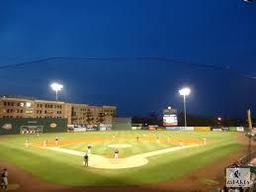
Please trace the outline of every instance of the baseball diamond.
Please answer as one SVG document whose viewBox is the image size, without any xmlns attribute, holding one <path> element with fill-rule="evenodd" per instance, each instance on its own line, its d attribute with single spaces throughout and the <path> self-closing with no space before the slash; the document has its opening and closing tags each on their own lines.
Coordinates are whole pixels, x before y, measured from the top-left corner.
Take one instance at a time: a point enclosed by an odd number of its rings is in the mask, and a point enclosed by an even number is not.
<svg viewBox="0 0 256 192">
<path fill-rule="evenodd" d="M 12 135 L 0 137 L 0 161 L 7 161 L 29 172 L 34 176 L 48 182 L 62 185 L 86 187 L 93 186 L 126 186 L 148 184 L 170 181 L 174 181 L 192 173 L 211 164 L 218 163 L 218 161 L 240 151 L 243 145 L 238 138 L 239 133 L 233 132 L 213 132 L 169 131 L 108 131 L 106 132 L 59 133 L 48 133 L 39 135 Z M 83 167 L 83 155 L 88 152 L 88 146 L 91 146 L 88 162 L 89 167 Z M 117 148 L 119 152 L 119 159 L 114 158 L 114 152 Z M 55 138 L 58 138 L 58 144 L 56 147 Z"/>
</svg>

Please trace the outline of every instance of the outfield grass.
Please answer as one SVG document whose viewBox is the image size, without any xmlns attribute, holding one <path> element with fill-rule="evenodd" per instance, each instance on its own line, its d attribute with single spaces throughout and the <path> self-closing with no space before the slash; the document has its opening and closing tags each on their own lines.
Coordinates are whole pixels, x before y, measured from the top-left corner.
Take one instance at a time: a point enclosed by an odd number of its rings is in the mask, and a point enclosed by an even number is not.
<svg viewBox="0 0 256 192">
<path fill-rule="evenodd" d="M 189 173 L 194 170 L 198 169 L 238 151 L 241 149 L 241 145 L 236 138 L 236 133 L 199 132 L 171 132 L 161 131 L 157 132 L 141 131 L 122 131 L 118 132 L 94 132 L 70 134 L 66 133 L 52 134 L 46 134 L 39 136 L 26 136 L 22 135 L 16 136 L 4 136 L 0 137 L 0 160 L 4 160 L 13 163 L 18 166 L 47 181 L 74 186 L 85 186 L 130 185 L 138 185 L 144 183 L 148 183 L 164 181 L 178 178 Z M 134 139 L 138 135 L 142 136 L 144 135 L 165 138 L 169 137 L 176 138 L 207 138 L 208 144 L 199 147 L 182 150 L 158 156 L 151 157 L 147 165 L 137 168 L 114 170 L 105 170 L 90 168 L 86 168 L 82 167 L 82 159 L 76 156 L 64 154 L 33 147 L 25 148 L 24 144 L 27 137 L 32 142 L 41 142 L 45 139 L 52 140 L 57 136 L 61 139 L 101 137 L 110 138 L 114 133 L 116 137 L 128 136 Z M 136 146 L 131 149 L 127 149 L 124 153 L 128 156 L 128 153 L 135 154 L 162 148 L 170 147 L 170 144 L 160 143 L 137 143 L 135 139 L 126 142 L 125 143 L 129 142 Z M 109 149 L 105 146 L 112 142 L 105 143 L 94 143 L 96 153 L 106 155 L 111 151 L 104 151 Z M 84 143 L 80 145 L 71 145 L 66 147 L 78 150 L 84 150 L 88 143 Z"/>
</svg>

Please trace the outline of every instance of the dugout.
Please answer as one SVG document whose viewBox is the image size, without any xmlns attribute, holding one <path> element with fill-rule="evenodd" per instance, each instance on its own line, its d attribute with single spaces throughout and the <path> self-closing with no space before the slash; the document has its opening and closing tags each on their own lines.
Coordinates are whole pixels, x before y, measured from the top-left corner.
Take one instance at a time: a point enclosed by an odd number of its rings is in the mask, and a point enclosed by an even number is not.
<svg viewBox="0 0 256 192">
<path fill-rule="evenodd" d="M 132 128 L 132 122 L 131 118 L 113 118 L 112 126 L 112 130 L 131 130 Z"/>
<path fill-rule="evenodd" d="M 29 134 L 42 133 L 59 132 L 63 132 L 67 131 L 67 119 L 47 118 L 0 118 L 0 135 L 15 134 Z"/>
</svg>

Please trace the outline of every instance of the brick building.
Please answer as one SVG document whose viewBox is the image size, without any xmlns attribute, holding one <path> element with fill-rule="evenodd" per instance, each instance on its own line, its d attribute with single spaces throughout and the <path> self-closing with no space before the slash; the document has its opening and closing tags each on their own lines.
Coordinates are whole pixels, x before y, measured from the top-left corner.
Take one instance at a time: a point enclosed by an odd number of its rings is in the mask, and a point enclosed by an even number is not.
<svg viewBox="0 0 256 192">
<path fill-rule="evenodd" d="M 82 125 L 84 126 L 91 125 L 96 126 L 101 123 L 106 124 L 111 124 L 112 120 L 116 113 L 116 106 L 91 106 L 84 104 L 80 104 L 68 103 L 60 101 L 38 100 L 33 98 L 25 97 L 16 97 L 2 96 L 0 99 L 0 118 L 65 118 L 68 120 L 68 124 Z"/>
</svg>

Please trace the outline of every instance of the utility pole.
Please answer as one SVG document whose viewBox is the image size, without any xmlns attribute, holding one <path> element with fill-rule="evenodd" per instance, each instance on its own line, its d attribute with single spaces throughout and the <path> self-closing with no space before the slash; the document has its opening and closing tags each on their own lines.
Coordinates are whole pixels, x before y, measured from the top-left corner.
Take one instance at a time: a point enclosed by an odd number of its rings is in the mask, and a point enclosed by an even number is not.
<svg viewBox="0 0 256 192">
<path fill-rule="evenodd" d="M 249 133 L 249 137 L 248 152 L 248 161 L 251 161 L 251 147 L 252 133 L 252 125 L 251 112 L 249 108 L 247 112 L 248 122 Z"/>
<path fill-rule="evenodd" d="M 250 131 L 252 131 L 252 122 L 251 115 L 251 111 L 249 108 L 247 112 L 248 122 L 248 126 Z"/>
</svg>

